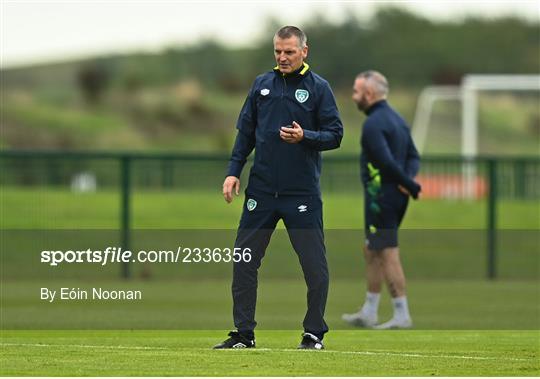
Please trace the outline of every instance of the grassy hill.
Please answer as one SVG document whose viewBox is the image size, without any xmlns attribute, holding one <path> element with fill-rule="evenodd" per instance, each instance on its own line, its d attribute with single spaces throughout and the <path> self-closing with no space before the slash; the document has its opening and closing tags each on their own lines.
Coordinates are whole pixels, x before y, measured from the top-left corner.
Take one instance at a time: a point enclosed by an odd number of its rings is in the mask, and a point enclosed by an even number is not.
<svg viewBox="0 0 540 379">
<path fill-rule="evenodd" d="M 45 88 L 38 90 L 10 89 L 3 92 L 0 146 L 4 148 L 18 148 L 134 150 L 163 150 L 182 151 L 229 152 L 233 144 L 235 133 L 234 125 L 248 89 L 231 93 L 216 89 L 205 88 L 197 81 L 192 80 L 164 86 L 142 89 L 133 93 L 119 89 L 109 90 L 99 104 L 91 105 L 86 103 L 76 88 Z M 480 153 L 491 154 L 524 154 L 533 155 L 539 153 L 540 113 L 538 106 L 539 95 L 517 96 L 511 93 L 482 95 L 480 103 Z M 441 103 L 435 109 L 426 144 L 426 153 L 460 153 L 460 106 L 454 103 Z M 355 108 L 347 89 L 336 89 L 336 95 L 345 129 L 345 135 L 341 149 L 330 154 L 358 152 L 359 137 L 364 116 Z M 411 124 L 414 118 L 418 90 L 410 88 L 395 88 L 390 95 L 390 101 Z"/>
</svg>

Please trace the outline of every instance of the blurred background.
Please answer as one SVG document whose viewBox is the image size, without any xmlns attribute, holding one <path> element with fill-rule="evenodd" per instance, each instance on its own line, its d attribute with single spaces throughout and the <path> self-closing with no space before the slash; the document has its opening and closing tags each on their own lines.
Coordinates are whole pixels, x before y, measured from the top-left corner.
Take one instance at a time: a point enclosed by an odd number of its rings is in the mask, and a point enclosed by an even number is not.
<svg viewBox="0 0 540 379">
<path fill-rule="evenodd" d="M 293 23 L 305 29 L 309 39 L 310 52 L 308 59 L 314 71 L 329 80 L 336 94 L 347 133 L 343 146 L 333 154 L 358 153 L 358 139 L 362 118 L 350 99 L 353 78 L 359 71 L 377 69 L 388 76 L 392 91 L 391 102 L 412 124 L 420 91 L 427 85 L 459 85 L 465 74 L 539 74 L 539 12 L 537 2 L 487 4 L 483 2 L 416 2 L 397 4 L 378 2 L 279 3 L 237 4 L 170 2 L 147 3 L 141 2 L 6 2 L 2 3 L 2 130 L 1 147 L 5 149 L 76 149 L 155 150 L 229 153 L 235 136 L 234 127 L 239 109 L 255 76 L 274 67 L 272 36 L 281 25 Z M 488 154 L 538 154 L 539 123 L 538 92 L 530 94 L 489 93 L 480 100 L 480 152 Z M 460 104 L 449 102 L 437 106 L 426 145 L 425 153 L 460 153 Z"/>
<path fill-rule="evenodd" d="M 51 270 L 36 263 L 42 247 L 127 246 L 159 246 L 171 249 L 190 237 L 193 244 L 233 242 L 243 200 L 226 205 L 221 196 L 221 185 L 236 132 L 236 118 L 255 76 L 274 67 L 272 37 L 278 27 L 293 23 L 307 32 L 310 68 L 331 82 L 346 130 L 341 149 L 325 153 L 322 183 L 330 265 L 336 290 L 330 298 L 329 319 L 338 327 L 346 327 L 338 317 L 359 305 L 363 294 L 362 227 L 362 195 L 358 163 L 360 131 L 364 117 L 350 99 L 353 79 L 358 72 L 374 68 L 389 77 L 391 104 L 405 117 L 424 158 L 420 177 L 424 190 L 422 200 L 411 205 L 403 230 L 404 265 L 409 274 L 413 315 L 422 328 L 540 328 L 540 76 L 540 9 L 537 1 L 499 2 L 416 1 L 412 2 L 185 2 L 103 1 L 53 2 L 2 1 L 1 8 L 0 225 L 2 232 L 4 322 L 6 327 L 75 327 L 125 309 L 97 308 L 95 313 L 80 305 L 80 324 L 62 324 L 63 305 L 43 305 L 36 300 L 37 277 L 58 284 L 63 280 L 116 281 L 122 277 L 137 280 L 149 290 L 153 311 L 143 304 L 131 327 L 209 327 L 226 328 L 229 322 L 229 266 L 178 269 L 169 265 L 131 265 L 102 270 L 93 266 Z M 283 232 L 272 241 L 261 274 L 271 284 L 262 295 L 261 317 L 267 327 L 294 328 L 304 309 L 303 281 L 294 253 Z M 162 295 L 170 281 L 182 281 L 184 292 Z M 290 317 L 275 316 L 285 306 L 296 314 Z M 478 319 L 475 314 L 490 314 L 491 320 Z M 196 287 L 192 279 L 208 278 Z M 247 184 L 248 164 L 241 179 Z M 441 302 L 440 293 L 446 293 L 450 300 Z M 284 305 L 283 293 L 292 294 Z M 159 306 L 176 310 L 162 313 Z M 473 87 L 481 82 L 491 89 Z M 177 231 L 164 237 L 160 231 Z"/>
</svg>

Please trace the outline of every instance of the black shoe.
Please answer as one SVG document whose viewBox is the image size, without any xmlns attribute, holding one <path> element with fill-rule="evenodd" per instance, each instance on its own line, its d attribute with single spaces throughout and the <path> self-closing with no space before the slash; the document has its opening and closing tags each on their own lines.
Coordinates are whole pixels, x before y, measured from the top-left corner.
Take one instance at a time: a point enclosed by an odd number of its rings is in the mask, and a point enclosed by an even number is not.
<svg viewBox="0 0 540 379">
<path fill-rule="evenodd" d="M 243 336 L 237 331 L 232 331 L 228 333 L 229 338 L 221 343 L 214 346 L 213 349 L 225 349 L 246 348 L 255 348 L 255 339 L 249 339 Z"/>
<path fill-rule="evenodd" d="M 298 345 L 298 349 L 306 349 L 323 350 L 324 346 L 322 340 L 320 339 L 316 336 L 310 333 L 306 332 L 302 334 L 302 340 L 299 346 Z"/>
</svg>

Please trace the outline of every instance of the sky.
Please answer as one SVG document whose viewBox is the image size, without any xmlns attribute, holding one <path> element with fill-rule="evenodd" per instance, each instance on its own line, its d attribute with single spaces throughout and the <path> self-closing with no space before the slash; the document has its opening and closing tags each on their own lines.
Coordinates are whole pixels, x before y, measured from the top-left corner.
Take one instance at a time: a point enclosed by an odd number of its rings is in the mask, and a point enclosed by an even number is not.
<svg viewBox="0 0 540 379">
<path fill-rule="evenodd" d="M 192 44 L 203 38 L 213 38 L 230 46 L 247 46 L 263 35 L 267 18 L 272 17 L 283 23 L 300 26 L 316 14 L 324 14 L 331 22 L 338 22 L 352 12 L 366 20 L 381 6 L 391 6 L 402 7 L 435 20 L 458 19 L 468 15 L 495 17 L 513 15 L 538 22 L 540 18 L 540 1 L 481 1 L 477 0 L 463 1 L 294 1 L 185 1 L 173 0 L 137 1 L 129 0 L 95 1 L 0 0 L 0 67 L 4 68 L 87 57 L 104 54 L 140 51 L 158 51 L 167 46 Z"/>
</svg>

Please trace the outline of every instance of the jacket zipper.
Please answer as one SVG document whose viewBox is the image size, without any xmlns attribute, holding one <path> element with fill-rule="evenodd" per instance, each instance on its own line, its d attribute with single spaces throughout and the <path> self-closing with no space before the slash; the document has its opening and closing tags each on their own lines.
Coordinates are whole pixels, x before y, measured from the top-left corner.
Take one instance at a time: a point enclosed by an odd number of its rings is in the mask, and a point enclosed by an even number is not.
<svg viewBox="0 0 540 379">
<path fill-rule="evenodd" d="M 276 186 L 276 190 L 274 195 L 275 199 L 279 197 L 278 188 L 279 190 L 279 174 L 277 160 L 276 163 L 275 168 Z M 283 84 L 281 96 L 281 106 L 284 107 L 285 93 L 287 86 L 285 77 L 282 73 L 282 78 Z"/>
</svg>

